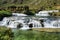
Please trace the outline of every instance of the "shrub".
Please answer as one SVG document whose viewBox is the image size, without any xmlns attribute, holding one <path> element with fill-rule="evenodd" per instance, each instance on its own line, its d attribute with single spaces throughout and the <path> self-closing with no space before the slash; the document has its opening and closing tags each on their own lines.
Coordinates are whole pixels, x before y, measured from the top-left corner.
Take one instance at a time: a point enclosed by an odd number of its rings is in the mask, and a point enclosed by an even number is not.
<svg viewBox="0 0 60 40">
<path fill-rule="evenodd" d="M 5 11 L 4 10 L 0 11 L 0 16 L 3 17 L 11 16 L 13 14 L 9 11 Z"/>
<path fill-rule="evenodd" d="M 0 10 L 0 22 L 4 17 L 8 17 L 13 15 L 12 14 L 10 11 L 6 11 L 2 10 L 1 12 Z"/>
<path fill-rule="evenodd" d="M 13 33 L 11 29 L 9 28 L 4 27 L 0 27 L 0 40 L 13 40 Z"/>
</svg>

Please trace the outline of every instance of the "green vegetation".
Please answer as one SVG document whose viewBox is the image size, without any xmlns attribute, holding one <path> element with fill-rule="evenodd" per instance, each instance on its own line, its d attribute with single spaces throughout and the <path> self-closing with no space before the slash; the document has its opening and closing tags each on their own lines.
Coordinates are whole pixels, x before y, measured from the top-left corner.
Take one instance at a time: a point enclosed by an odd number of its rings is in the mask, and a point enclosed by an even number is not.
<svg viewBox="0 0 60 40">
<path fill-rule="evenodd" d="M 11 29 L 9 28 L 4 27 L 0 27 L 0 40 L 13 40 L 13 33 Z"/>
<path fill-rule="evenodd" d="M 33 28 L 33 30 L 41 31 L 45 32 L 43 31 L 48 32 L 60 32 L 60 28 Z"/>
<path fill-rule="evenodd" d="M 60 0 L 0 0 L 0 7 L 1 9 L 5 9 L 5 10 L 1 10 L 0 13 L 0 20 L 4 17 L 8 17 L 12 15 L 12 13 L 10 12 L 11 11 L 19 11 L 20 13 L 20 11 L 25 13 L 24 14 L 30 15 L 34 15 L 34 13 L 42 10 L 48 10 L 59 9 L 60 7 Z M 10 28 L 2 27 L 0 27 L 0 40 L 60 40 L 60 31 L 59 33 L 56 29 L 50 29 L 52 30 L 48 29 L 42 29 L 28 30 L 16 30 L 12 29 L 14 30 L 14 34 Z M 59 15 L 60 17 L 60 11 L 59 13 L 49 14 L 54 16 Z M 9 9 L 7 8 L 11 6 L 16 6 L 16 8 L 13 7 L 11 8 L 12 10 Z M 48 32 L 40 32 L 42 31 L 50 31 Z M 19 26 L 23 27 L 19 24 L 18 27 L 19 29 Z M 41 30 L 39 31 L 34 31 L 36 30 Z M 10 10 L 9 12 L 6 10 Z M 54 32 L 51 31 L 53 30 Z M 57 5 L 57 9 L 56 7 Z M 60 30 L 59 28 L 58 30 Z M 25 6 L 26 5 L 28 6 Z M 20 7 L 20 8 L 19 9 L 19 7 Z"/>
<path fill-rule="evenodd" d="M 1 21 L 4 17 L 8 17 L 13 15 L 12 14 L 10 11 L 6 11 L 2 10 L 0 12 L 0 19 Z"/>
<path fill-rule="evenodd" d="M 30 9 L 34 11 L 35 9 L 35 11 L 40 10 L 46 10 L 57 9 L 54 7 L 60 5 L 60 0 L 0 0 L 0 5 L 3 9 L 4 8 L 14 5 L 18 7 L 19 6 L 25 6 L 25 5 L 29 6 Z"/>
<path fill-rule="evenodd" d="M 30 15 L 34 15 L 34 13 L 29 10 L 29 6 L 24 6 L 24 14 Z"/>
<path fill-rule="evenodd" d="M 14 40 L 60 40 L 60 33 L 58 32 L 43 32 L 31 30 L 15 30 L 14 34 L 15 36 L 14 35 Z"/>
<path fill-rule="evenodd" d="M 0 9 L 10 10 L 10 11 L 19 13 L 23 13 L 23 12 L 28 15 L 34 15 L 34 13 L 44 10 L 50 10 L 59 9 L 60 11 L 60 0 L 0 0 Z M 24 7 L 26 4 L 29 8 L 29 11 L 24 11 Z M 10 8 L 7 7 L 12 7 L 10 6 L 15 6 L 15 9 L 14 7 Z"/>
<path fill-rule="evenodd" d="M 0 11 L 0 16 L 3 17 L 11 16 L 13 14 L 9 11 L 5 11 L 4 10 Z"/>
<path fill-rule="evenodd" d="M 41 31 L 29 30 L 23 30 L 13 29 L 13 33 L 12 30 L 10 28 L 2 27 L 0 27 L 0 40 L 60 40 L 60 32 L 45 32 Z"/>
</svg>

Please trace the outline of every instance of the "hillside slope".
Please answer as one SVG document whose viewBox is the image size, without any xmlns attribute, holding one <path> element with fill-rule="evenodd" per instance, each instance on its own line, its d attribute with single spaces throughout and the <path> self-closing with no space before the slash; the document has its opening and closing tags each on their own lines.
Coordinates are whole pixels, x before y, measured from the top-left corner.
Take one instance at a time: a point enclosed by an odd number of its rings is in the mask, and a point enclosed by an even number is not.
<svg viewBox="0 0 60 40">
<path fill-rule="evenodd" d="M 23 5 L 22 6 L 27 5 L 31 8 L 29 9 L 45 9 L 49 10 L 50 9 L 54 9 L 54 6 L 59 5 L 60 5 L 60 0 L 0 0 L 0 6 L 3 7 L 7 7 L 13 5 L 19 6 Z"/>
</svg>

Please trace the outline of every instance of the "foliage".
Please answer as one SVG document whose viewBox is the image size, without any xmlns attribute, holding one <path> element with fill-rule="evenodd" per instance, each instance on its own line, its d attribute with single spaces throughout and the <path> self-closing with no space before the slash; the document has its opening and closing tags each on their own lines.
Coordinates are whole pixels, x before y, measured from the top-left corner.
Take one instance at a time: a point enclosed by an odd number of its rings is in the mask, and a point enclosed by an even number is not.
<svg viewBox="0 0 60 40">
<path fill-rule="evenodd" d="M 0 19 L 1 21 L 4 17 L 8 17 L 13 15 L 12 14 L 11 12 L 6 10 L 7 11 L 1 10 L 0 13 Z"/>
<path fill-rule="evenodd" d="M 13 14 L 9 11 L 5 11 L 4 10 L 0 11 L 0 16 L 3 17 L 11 16 Z"/>
<path fill-rule="evenodd" d="M 60 33 L 56 32 L 43 32 L 31 30 L 17 30 L 14 32 L 15 38 L 14 36 L 14 40 L 60 40 Z"/>
<path fill-rule="evenodd" d="M 13 33 L 11 29 L 9 28 L 4 27 L 0 27 L 0 40 L 12 40 L 13 38 Z"/>
<path fill-rule="evenodd" d="M 25 11 L 24 14 L 30 15 L 34 15 L 35 14 L 30 11 Z"/>
<path fill-rule="evenodd" d="M 24 6 L 24 14 L 30 15 L 34 15 L 34 13 L 29 10 L 29 6 Z"/>
<path fill-rule="evenodd" d="M 7 7 L 13 5 L 18 6 L 22 6 L 27 5 L 31 8 L 29 9 L 35 9 L 42 10 L 46 10 L 57 9 L 53 7 L 59 5 L 60 5 L 60 0 L 1 0 L 0 3 L 0 5 L 3 5 L 0 7 Z M 4 3 L 6 4 L 3 4 Z"/>
</svg>

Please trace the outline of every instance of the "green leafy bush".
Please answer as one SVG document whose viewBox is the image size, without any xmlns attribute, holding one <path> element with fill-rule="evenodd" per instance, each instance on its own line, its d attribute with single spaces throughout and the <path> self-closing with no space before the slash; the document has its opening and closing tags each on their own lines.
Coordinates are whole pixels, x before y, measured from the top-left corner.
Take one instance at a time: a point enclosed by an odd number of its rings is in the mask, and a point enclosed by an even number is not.
<svg viewBox="0 0 60 40">
<path fill-rule="evenodd" d="M 11 29 L 9 28 L 4 27 L 0 27 L 0 40 L 13 40 L 13 33 Z"/>
<path fill-rule="evenodd" d="M 4 17 L 8 17 L 13 15 L 12 14 L 10 11 L 6 11 L 2 10 L 1 12 L 0 10 L 0 22 Z"/>
<path fill-rule="evenodd" d="M 5 11 L 4 10 L 0 11 L 0 17 L 4 17 L 11 16 L 13 14 L 9 11 Z"/>
</svg>

